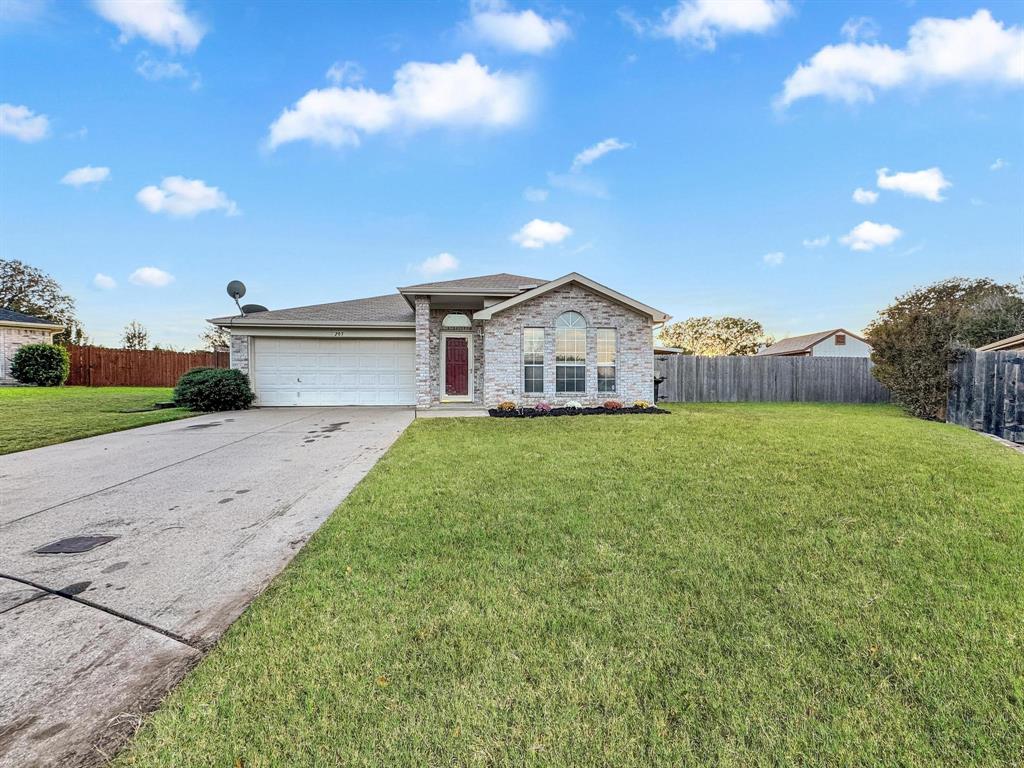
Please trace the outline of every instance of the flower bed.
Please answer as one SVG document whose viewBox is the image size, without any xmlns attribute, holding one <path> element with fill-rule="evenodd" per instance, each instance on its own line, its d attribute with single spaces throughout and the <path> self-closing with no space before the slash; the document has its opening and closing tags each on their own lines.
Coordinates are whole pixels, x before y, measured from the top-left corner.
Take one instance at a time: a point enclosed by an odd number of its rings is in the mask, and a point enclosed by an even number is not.
<svg viewBox="0 0 1024 768">
<path fill-rule="evenodd" d="M 645 407 L 627 406 L 609 408 L 603 406 L 589 406 L 580 408 L 552 407 L 548 409 L 529 407 L 506 409 L 493 408 L 488 410 L 489 416 L 501 418 L 528 418 L 562 416 L 607 415 L 634 414 L 667 414 L 671 411 L 652 406 Z"/>
</svg>

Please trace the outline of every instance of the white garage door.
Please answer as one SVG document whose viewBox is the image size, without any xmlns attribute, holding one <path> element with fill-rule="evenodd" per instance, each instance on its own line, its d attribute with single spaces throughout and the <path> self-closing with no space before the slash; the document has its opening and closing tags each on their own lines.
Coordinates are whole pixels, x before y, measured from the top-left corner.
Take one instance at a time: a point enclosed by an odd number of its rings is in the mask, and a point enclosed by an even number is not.
<svg viewBox="0 0 1024 768">
<path fill-rule="evenodd" d="M 253 376 L 258 406 L 330 405 L 415 405 L 415 342 L 411 339 L 319 339 L 259 337 L 254 340 L 254 357 Z"/>
</svg>

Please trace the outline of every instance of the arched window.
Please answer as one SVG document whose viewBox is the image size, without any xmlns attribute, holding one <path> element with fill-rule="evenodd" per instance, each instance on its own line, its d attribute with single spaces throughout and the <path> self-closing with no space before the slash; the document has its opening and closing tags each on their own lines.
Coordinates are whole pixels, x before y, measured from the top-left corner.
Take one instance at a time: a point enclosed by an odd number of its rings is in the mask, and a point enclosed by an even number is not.
<svg viewBox="0 0 1024 768">
<path fill-rule="evenodd" d="M 471 328 L 471 321 L 464 313 L 450 313 L 443 318 L 442 325 L 443 328 Z"/>
<path fill-rule="evenodd" d="M 561 314 L 555 321 L 556 337 L 556 393 L 585 393 L 586 331 L 586 320 L 578 313 L 569 311 Z"/>
</svg>

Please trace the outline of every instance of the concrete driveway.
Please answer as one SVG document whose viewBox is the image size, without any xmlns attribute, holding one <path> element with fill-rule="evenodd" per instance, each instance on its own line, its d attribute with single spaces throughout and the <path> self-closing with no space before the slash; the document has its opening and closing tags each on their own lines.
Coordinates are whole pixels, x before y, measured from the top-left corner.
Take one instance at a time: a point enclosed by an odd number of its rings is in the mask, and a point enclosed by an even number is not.
<svg viewBox="0 0 1024 768">
<path fill-rule="evenodd" d="M 216 640 L 289 560 L 414 418 L 412 408 L 338 408 L 262 409 L 197 417 L 0 457 L 0 767 L 98 764 L 128 736 L 140 720 Z M 91 545 L 95 547 L 79 553 L 59 552 Z"/>
</svg>

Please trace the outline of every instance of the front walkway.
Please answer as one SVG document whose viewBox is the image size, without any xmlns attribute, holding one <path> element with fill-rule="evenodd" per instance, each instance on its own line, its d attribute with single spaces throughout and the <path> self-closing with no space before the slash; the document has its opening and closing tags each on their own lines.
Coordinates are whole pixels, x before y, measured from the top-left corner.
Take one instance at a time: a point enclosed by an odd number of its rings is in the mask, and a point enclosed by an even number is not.
<svg viewBox="0 0 1024 768">
<path fill-rule="evenodd" d="M 270 408 L 203 416 L 0 456 L 0 766 L 61 765 L 98 760 L 132 731 L 141 714 L 151 709 L 258 595 L 413 420 L 412 408 Z M 86 551 L 43 554 L 40 548 Z"/>
</svg>

